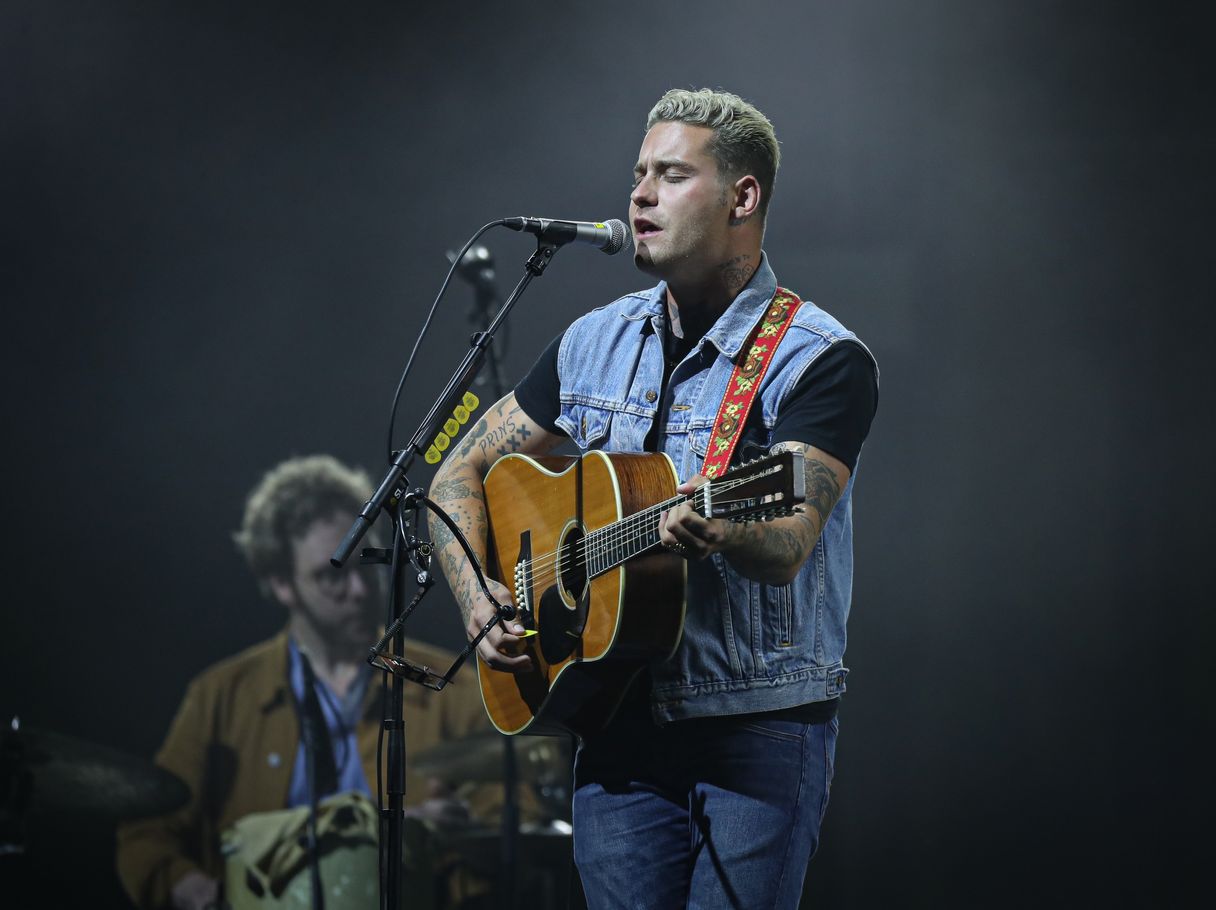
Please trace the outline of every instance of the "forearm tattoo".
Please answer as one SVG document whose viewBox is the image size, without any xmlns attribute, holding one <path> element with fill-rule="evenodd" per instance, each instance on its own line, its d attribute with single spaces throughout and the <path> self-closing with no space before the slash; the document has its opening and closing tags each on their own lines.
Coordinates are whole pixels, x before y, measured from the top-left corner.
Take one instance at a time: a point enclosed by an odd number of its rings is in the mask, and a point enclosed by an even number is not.
<svg viewBox="0 0 1216 910">
<path fill-rule="evenodd" d="M 435 503 L 446 510 L 450 518 L 467 534 L 477 531 L 479 527 L 484 526 L 484 506 L 479 513 L 472 503 L 484 503 L 484 494 L 482 490 L 473 488 L 467 481 L 460 477 L 438 481 L 431 489 L 430 496 Z M 432 518 L 431 522 L 433 543 L 442 556 L 448 545 L 455 540 L 455 535 L 447 525 L 437 518 Z"/>
<path fill-rule="evenodd" d="M 815 534 L 815 529 L 810 518 L 803 513 L 798 513 L 793 517 L 797 523 L 792 527 L 781 525 L 766 528 L 767 533 L 766 548 L 771 558 L 782 564 L 790 564 L 801 561 L 807 536 Z"/>
<path fill-rule="evenodd" d="M 840 483 L 829 465 L 809 452 L 806 446 L 788 443 L 781 443 L 771 448 L 771 452 L 798 451 L 804 454 L 805 503 L 796 509 L 794 515 L 773 522 L 748 524 L 737 531 L 736 543 L 730 558 L 742 572 L 750 577 L 766 577 L 771 570 L 800 565 L 805 556 L 817 541 L 841 493 Z"/>
<path fill-rule="evenodd" d="M 463 531 L 475 553 L 484 549 L 486 536 L 486 522 L 484 510 L 484 493 L 461 477 L 440 480 L 431 488 L 431 499 L 448 513 L 453 522 Z M 432 540 L 443 572 L 464 612 L 467 608 L 470 583 L 465 577 L 466 555 L 457 542 L 454 532 L 438 517 L 432 516 L 429 522 Z"/>
<path fill-rule="evenodd" d="M 831 513 L 841 494 L 840 486 L 835 474 L 829 466 L 821 460 L 808 456 L 804 461 L 804 474 L 806 498 L 807 504 L 814 508 L 819 517 L 819 532 L 824 528 Z"/>
<path fill-rule="evenodd" d="M 495 428 L 491 430 L 489 421 L 483 418 L 471 429 L 449 461 L 441 467 L 430 490 L 430 497 L 464 533 L 478 559 L 484 561 L 488 531 L 484 491 L 478 479 L 501 457 L 519 449 L 533 433 L 521 418 L 521 409 L 516 405 L 508 411 L 504 400 L 496 405 L 493 412 L 497 417 Z M 432 539 L 442 569 L 467 621 L 477 586 L 464 552 L 451 529 L 437 517 L 431 516 L 429 523 Z"/>
</svg>

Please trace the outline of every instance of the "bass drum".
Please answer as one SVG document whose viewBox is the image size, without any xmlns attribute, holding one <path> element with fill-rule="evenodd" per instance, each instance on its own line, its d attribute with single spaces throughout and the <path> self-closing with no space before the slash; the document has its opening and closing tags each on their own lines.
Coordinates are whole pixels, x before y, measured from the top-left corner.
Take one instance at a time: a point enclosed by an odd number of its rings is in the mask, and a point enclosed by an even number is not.
<svg viewBox="0 0 1216 910">
<path fill-rule="evenodd" d="M 312 910 L 311 872 L 307 847 L 308 807 L 250 814 L 222 834 L 222 851 L 225 861 L 222 903 L 233 910 Z M 335 795 L 319 803 L 317 834 L 321 882 L 326 910 L 379 910 L 379 880 L 378 817 L 375 805 L 364 795 L 352 792 Z M 401 910 L 441 910 L 435 870 L 433 841 L 426 823 L 408 817 L 403 824 L 404 858 Z"/>
</svg>

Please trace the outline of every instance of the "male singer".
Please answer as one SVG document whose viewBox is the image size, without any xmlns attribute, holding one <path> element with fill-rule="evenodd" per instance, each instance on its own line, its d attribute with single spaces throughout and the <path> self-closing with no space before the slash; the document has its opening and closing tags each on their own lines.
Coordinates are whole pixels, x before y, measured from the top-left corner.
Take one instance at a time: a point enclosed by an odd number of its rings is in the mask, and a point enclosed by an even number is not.
<svg viewBox="0 0 1216 910">
<path fill-rule="evenodd" d="M 430 491 L 483 553 L 487 534 L 482 478 L 504 452 L 544 454 L 569 437 L 582 450 L 666 452 L 685 481 L 682 494 L 703 483 L 727 424 L 718 419 L 727 395 L 746 398 L 750 407 L 741 435 L 733 435 L 735 460 L 782 447 L 804 452 L 806 503 L 798 514 L 765 523 L 739 524 L 701 517 L 686 503 L 662 514 L 660 541 L 688 560 L 685 630 L 673 657 L 653 663 L 638 677 L 605 733 L 585 738 L 578 751 L 574 800 L 575 856 L 590 908 L 795 908 L 818 836 L 832 780 L 839 700 L 845 688 L 844 648 L 852 578 L 852 493 L 857 461 L 877 406 L 877 367 L 868 349 L 830 314 L 781 290 L 761 244 L 780 153 L 771 123 L 754 107 L 733 94 L 707 90 L 667 92 L 649 113 L 628 203 L 637 267 L 660 283 L 581 316 L 555 339 L 521 383 L 492 408 L 442 466 Z M 493 615 L 446 527 L 431 522 L 441 561 L 472 634 Z M 521 672 L 532 664 L 521 624 L 495 629 L 479 646 L 479 658 L 501 672 Z M 768 364 L 759 382 L 748 381 L 756 358 Z"/>
</svg>

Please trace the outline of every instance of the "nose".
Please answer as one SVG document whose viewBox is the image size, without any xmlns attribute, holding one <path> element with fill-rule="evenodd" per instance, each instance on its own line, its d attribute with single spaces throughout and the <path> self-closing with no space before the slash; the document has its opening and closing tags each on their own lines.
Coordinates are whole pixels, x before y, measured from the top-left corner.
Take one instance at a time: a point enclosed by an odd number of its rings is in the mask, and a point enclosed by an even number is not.
<svg viewBox="0 0 1216 910">
<path fill-rule="evenodd" d="M 630 200 L 633 205 L 638 208 L 644 208 L 655 204 L 654 193 L 654 185 L 652 180 L 648 177 L 642 177 L 633 188 L 630 195 Z"/>
</svg>

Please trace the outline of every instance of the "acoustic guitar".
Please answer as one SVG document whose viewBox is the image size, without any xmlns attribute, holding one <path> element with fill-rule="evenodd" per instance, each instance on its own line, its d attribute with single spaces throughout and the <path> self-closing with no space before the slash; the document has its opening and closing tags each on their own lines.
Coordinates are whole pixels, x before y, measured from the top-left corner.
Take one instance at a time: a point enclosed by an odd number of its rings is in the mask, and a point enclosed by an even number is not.
<svg viewBox="0 0 1216 910">
<path fill-rule="evenodd" d="M 802 452 L 786 451 L 742 465 L 686 496 L 676 494 L 678 479 L 673 462 L 664 454 L 611 454 L 595 451 L 580 457 L 507 455 L 496 462 L 484 480 L 489 523 L 489 573 L 513 591 L 521 624 L 532 633 L 525 640 L 533 669 L 519 674 L 494 670 L 478 659 L 479 680 L 486 709 L 493 724 L 505 734 L 558 734 L 571 731 L 582 738 L 604 727 L 615 712 L 632 678 L 651 660 L 668 658 L 679 644 L 685 609 L 686 560 L 660 547 L 658 530 L 660 513 L 688 500 L 700 515 L 740 521 L 764 519 L 789 514 L 805 497 Z"/>
</svg>

